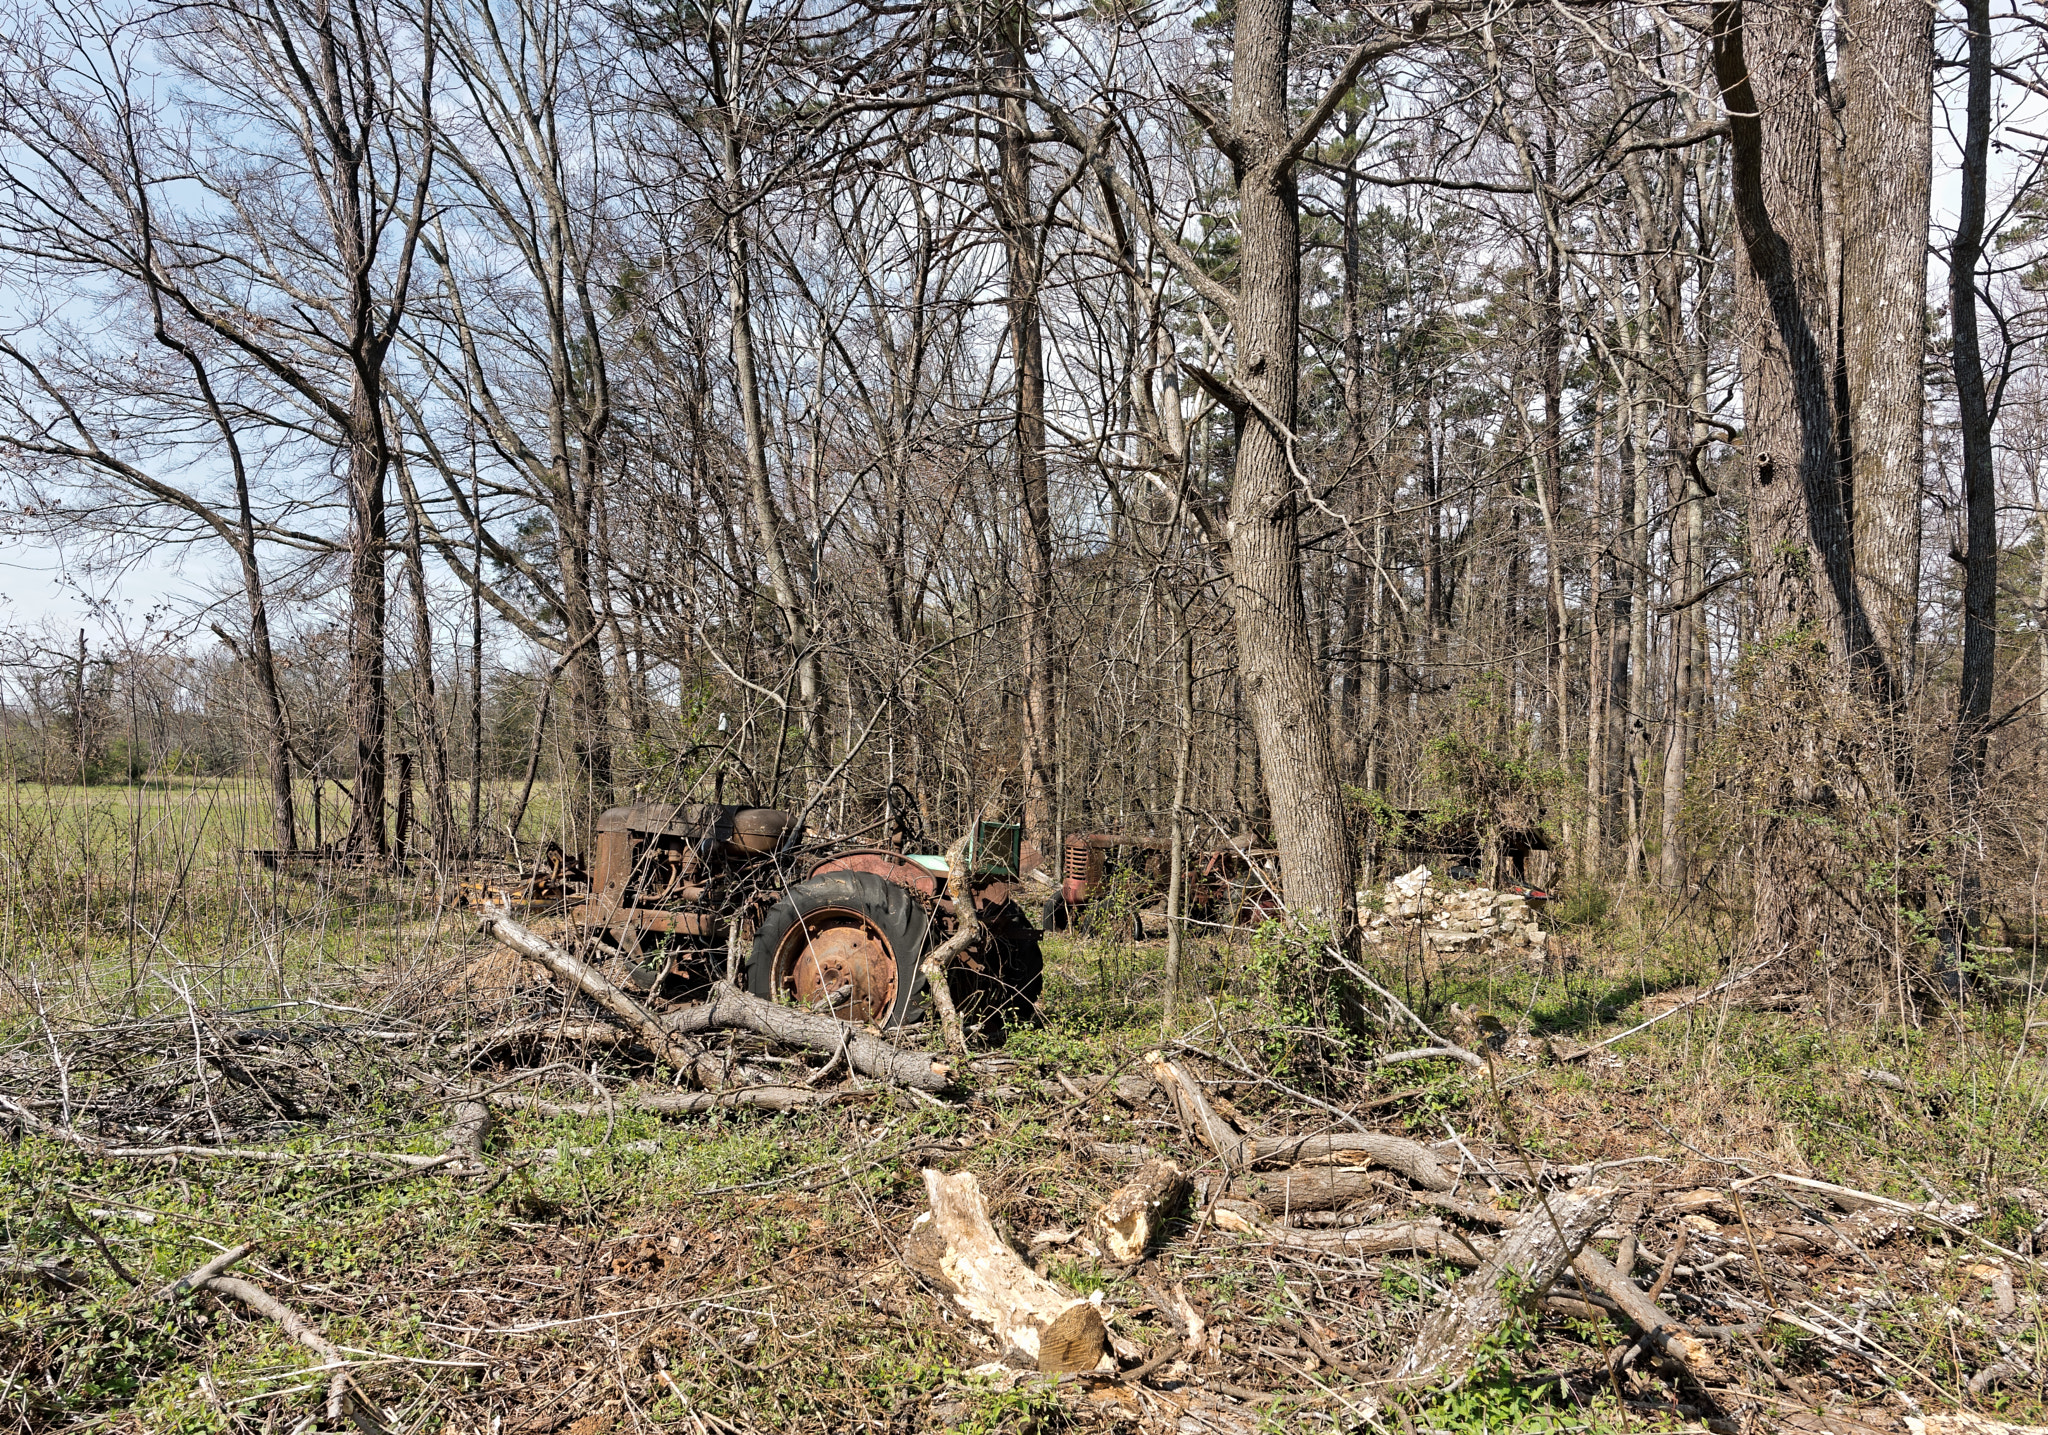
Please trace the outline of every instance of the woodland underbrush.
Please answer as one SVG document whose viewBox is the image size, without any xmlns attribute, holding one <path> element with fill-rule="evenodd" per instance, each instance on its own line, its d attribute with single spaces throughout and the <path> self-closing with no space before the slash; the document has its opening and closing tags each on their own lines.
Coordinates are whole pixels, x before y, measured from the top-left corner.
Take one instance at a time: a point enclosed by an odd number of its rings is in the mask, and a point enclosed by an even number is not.
<svg viewBox="0 0 2048 1435">
<path fill-rule="evenodd" d="M 479 1038 L 575 1005 L 428 893 L 270 877 L 171 911 L 132 970 L 113 920 L 89 930 L 82 960 L 17 913 L 0 1080 L 12 1133 L 0 1152 L 0 1430 L 259 1431 L 320 1429 L 333 1366 L 239 1304 L 168 1287 L 230 1246 L 252 1245 L 240 1269 L 326 1333 L 379 1428 L 404 1432 L 807 1431 L 1787 1429 L 1900 1431 L 1904 1415 L 1963 1409 L 2039 1421 L 2048 1340 L 2044 1037 L 2033 987 L 2000 984 L 1970 1001 L 1858 1025 L 1748 1008 L 1724 990 L 1727 924 L 1632 898 L 1566 903 L 1548 959 L 1438 958 L 1418 948 L 1373 970 L 1390 1003 L 1368 995 L 1363 1031 L 1339 1020 L 1346 997 L 1282 934 L 1203 933 L 1187 945 L 1173 1026 L 1162 1031 L 1163 943 L 1048 939 L 1043 1021 L 971 1060 L 949 1095 L 849 1082 L 817 1109 L 657 1117 L 625 1097 L 664 1079 L 644 1052 L 529 1034 L 515 1050 Z M 1720 1335 L 1713 1382 L 1662 1368 L 1592 1291 L 1567 1284 L 1525 1304 L 1460 1381 L 1396 1394 L 1383 1378 L 1466 1269 L 1439 1254 L 1347 1255 L 1344 1232 L 1421 1218 L 1475 1244 L 1575 1182 L 1624 1188 L 1594 1247 L 1651 1279 L 1673 1317 Z M 1123 1375 L 1056 1379 L 1017 1370 L 899 1252 L 926 1199 L 923 1169 L 975 1171 L 1000 1229 L 1058 1286 L 1102 1299 Z M 1159 1060 L 1180 1062 L 1240 1130 L 1390 1132 L 1426 1146 L 1456 1179 L 1450 1192 L 1384 1183 L 1335 1207 L 1275 1210 L 1254 1173 L 1229 1167 L 1149 1078 Z M 1143 1262 L 1118 1267 L 1086 1241 L 1088 1215 L 1149 1155 L 1174 1158 L 1196 1183 Z M 588 1117 L 502 1110 L 474 1168 L 433 1168 L 453 1102 L 503 1089 L 604 1105 Z M 1409 1018 L 1481 1060 L 1387 1060 Z M 821 1077 L 823 1059 L 754 1052 L 794 1082 Z M 1200 1313 L 1205 1342 L 1182 1353 L 1184 1306 Z"/>
</svg>

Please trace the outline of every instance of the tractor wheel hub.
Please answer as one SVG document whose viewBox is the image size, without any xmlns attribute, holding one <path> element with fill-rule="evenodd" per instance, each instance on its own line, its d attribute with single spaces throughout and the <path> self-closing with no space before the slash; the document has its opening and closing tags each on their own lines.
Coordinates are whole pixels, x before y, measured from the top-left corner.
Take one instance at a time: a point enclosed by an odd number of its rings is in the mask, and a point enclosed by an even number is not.
<svg viewBox="0 0 2048 1435">
<path fill-rule="evenodd" d="M 828 1011 L 845 1020 L 857 1022 L 885 1019 L 893 1005 L 897 984 L 896 958 L 883 934 L 862 914 L 842 909 L 821 909 L 807 914 L 786 936 L 774 962 L 778 988 L 806 1007 Z"/>
</svg>

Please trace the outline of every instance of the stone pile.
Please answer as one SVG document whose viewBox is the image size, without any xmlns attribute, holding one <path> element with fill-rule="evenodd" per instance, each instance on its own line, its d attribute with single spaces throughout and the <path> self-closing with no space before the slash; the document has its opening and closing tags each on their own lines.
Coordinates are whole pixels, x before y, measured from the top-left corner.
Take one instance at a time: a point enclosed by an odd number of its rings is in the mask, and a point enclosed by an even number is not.
<svg viewBox="0 0 2048 1435">
<path fill-rule="evenodd" d="M 1358 894 L 1366 941 L 1383 946 L 1400 946 L 1419 937 L 1424 949 L 1445 955 L 1468 954 L 1486 951 L 1542 958 L 1548 936 L 1538 922 L 1541 903 L 1516 892 L 1501 892 L 1485 886 L 1439 885 L 1428 866 L 1421 866 L 1388 882 L 1380 892 L 1365 891 Z"/>
</svg>

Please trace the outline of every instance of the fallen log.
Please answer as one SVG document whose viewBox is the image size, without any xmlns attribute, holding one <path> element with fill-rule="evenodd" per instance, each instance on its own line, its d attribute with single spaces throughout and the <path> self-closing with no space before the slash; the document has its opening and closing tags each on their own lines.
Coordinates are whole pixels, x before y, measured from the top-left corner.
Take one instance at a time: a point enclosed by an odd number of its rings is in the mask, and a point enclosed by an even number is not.
<svg viewBox="0 0 2048 1435">
<path fill-rule="evenodd" d="M 1588 1245 L 1573 1259 L 1572 1268 L 1595 1291 L 1611 1300 L 1625 1318 L 1639 1330 L 1646 1349 L 1678 1364 L 1698 1382 L 1726 1381 L 1726 1373 L 1718 1364 L 1711 1346 L 1688 1332 L 1683 1325 L 1665 1313 L 1624 1274 Z"/>
<path fill-rule="evenodd" d="M 967 1316 L 993 1333 L 1006 1355 L 1013 1351 L 1043 1372 L 1061 1373 L 1098 1370 L 1107 1355 L 1108 1335 L 1100 1310 L 1093 1302 L 1073 1297 L 1031 1270 L 992 1226 L 976 1177 L 970 1171 L 947 1175 L 928 1168 L 923 1173 L 932 1208 L 918 1217 L 903 1247 L 904 1260 L 951 1295 Z"/>
<path fill-rule="evenodd" d="M 1335 1210 L 1372 1196 L 1386 1196 L 1390 1190 L 1400 1190 L 1394 1183 L 1365 1170 L 1328 1166 L 1299 1166 L 1280 1171 L 1248 1174 L 1231 1181 L 1227 1193 L 1229 1198 L 1255 1204 L 1268 1213 L 1278 1215 L 1291 1212 Z"/>
<path fill-rule="evenodd" d="M 752 1107 L 777 1111 L 811 1108 L 871 1097 L 879 1090 L 819 1090 L 783 1085 L 763 1085 L 710 1092 L 664 1089 L 627 1093 L 613 1109 L 597 1102 L 555 1102 L 526 1093 L 491 1093 L 489 1101 L 506 1107 L 533 1111 L 543 1116 L 587 1118 L 605 1116 L 612 1109 L 634 1110 L 661 1115 L 691 1114 L 714 1110 Z"/>
<path fill-rule="evenodd" d="M 723 983 L 714 987 L 706 1000 L 683 1007 L 664 1019 L 670 1033 L 689 1034 L 736 1028 L 751 1031 L 786 1045 L 827 1055 L 844 1048 L 845 1060 L 861 1075 L 927 1092 L 943 1092 L 953 1084 L 953 1067 L 932 1054 L 898 1048 L 866 1031 L 824 1013 L 811 1012 L 762 1000 Z"/>
<path fill-rule="evenodd" d="M 1181 1202 L 1190 1187 L 1187 1179 L 1176 1163 L 1162 1158 L 1148 1161 L 1126 1185 L 1115 1191 L 1091 1220 L 1091 1232 L 1106 1256 L 1119 1264 L 1131 1264 L 1144 1256 L 1162 1220 Z"/>
<path fill-rule="evenodd" d="M 1250 1164 L 1253 1149 L 1239 1130 L 1209 1103 L 1200 1084 L 1180 1063 L 1167 1059 L 1161 1051 L 1148 1052 L 1145 1058 L 1155 1083 L 1166 1093 L 1182 1125 L 1218 1157 L 1227 1172 L 1241 1171 Z"/>
<path fill-rule="evenodd" d="M 1504 1237 L 1484 1263 L 1457 1283 L 1447 1300 L 1427 1317 L 1413 1347 L 1392 1371 L 1391 1384 L 1412 1386 L 1427 1385 L 1449 1374 L 1461 1379 L 1485 1342 L 1505 1323 L 1516 1308 L 1529 1306 L 1543 1297 L 1610 1214 L 1624 1193 L 1618 1188 L 1589 1186 L 1561 1192 L 1539 1193 L 1538 1201 Z"/>
<path fill-rule="evenodd" d="M 718 1086 L 721 1074 L 717 1062 L 688 1037 L 714 1030 L 745 1029 L 792 1047 L 829 1055 L 844 1048 L 846 1061 L 860 1074 L 929 1092 L 945 1091 L 953 1081 L 951 1067 L 926 1053 L 900 1050 L 881 1039 L 830 1015 L 787 1007 L 752 996 L 724 982 L 715 985 L 706 1001 L 689 1004 L 659 1021 L 588 964 L 505 916 L 493 920 L 492 933 L 514 950 L 571 983 L 637 1033 L 658 1058 L 707 1087 Z"/>
<path fill-rule="evenodd" d="M 1247 1221 L 1241 1212 L 1220 1206 L 1216 1213 L 1217 1224 L 1224 1229 L 1261 1237 L 1281 1246 L 1363 1258 L 1401 1254 L 1424 1254 L 1470 1268 L 1480 1265 L 1495 1245 L 1489 1238 L 1461 1231 L 1433 1218 L 1385 1224 L 1317 1230 L 1273 1226 Z"/>
<path fill-rule="evenodd" d="M 1428 1147 L 1404 1137 L 1386 1134 L 1346 1132 L 1294 1137 L 1263 1136 L 1252 1139 L 1250 1162 L 1262 1165 L 1297 1165 L 1326 1160 L 1375 1165 L 1400 1173 L 1428 1191 L 1450 1191 L 1457 1183 Z"/>
</svg>

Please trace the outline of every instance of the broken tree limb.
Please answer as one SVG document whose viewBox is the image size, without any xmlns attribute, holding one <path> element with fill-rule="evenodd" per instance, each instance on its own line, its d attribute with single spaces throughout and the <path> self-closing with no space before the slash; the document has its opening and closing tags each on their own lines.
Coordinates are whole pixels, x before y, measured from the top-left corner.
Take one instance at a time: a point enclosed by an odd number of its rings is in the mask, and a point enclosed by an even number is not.
<svg viewBox="0 0 2048 1435">
<path fill-rule="evenodd" d="M 945 1049 L 964 1060 L 968 1052 L 962 1023 L 951 997 L 949 971 L 951 964 L 979 938 L 981 926 L 967 879 L 966 836 L 962 836 L 947 850 L 948 875 L 947 884 L 957 923 L 954 935 L 924 955 L 920 963 L 929 998 L 940 1022 Z"/>
<path fill-rule="evenodd" d="M 1424 1254 L 1467 1267 L 1479 1266 L 1495 1247 L 1489 1238 L 1461 1231 L 1433 1218 L 1394 1223 L 1321 1230 L 1276 1227 L 1244 1223 L 1244 1233 L 1263 1237 L 1278 1245 L 1363 1258 L 1400 1254 Z M 1234 1229 L 1227 1207 L 1217 1209 L 1217 1224 L 1224 1229 Z"/>
<path fill-rule="evenodd" d="M 1209 1103 L 1200 1084 L 1182 1064 L 1166 1058 L 1161 1051 L 1148 1052 L 1145 1058 L 1155 1083 L 1166 1092 L 1182 1125 L 1218 1157 L 1227 1172 L 1241 1171 L 1250 1164 L 1252 1150 L 1243 1134 Z"/>
<path fill-rule="evenodd" d="M 1362 1165 L 1358 1158 L 1400 1174 L 1431 1191 L 1449 1191 L 1457 1184 L 1454 1176 L 1441 1165 L 1428 1147 L 1407 1138 L 1387 1134 L 1346 1132 L 1296 1137 L 1259 1136 L 1251 1141 L 1251 1162 L 1257 1164 L 1297 1165 L 1317 1161 L 1344 1161 Z"/>
<path fill-rule="evenodd" d="M 694 1074 L 700 1052 L 693 1043 L 683 1041 L 598 971 L 540 935 L 500 914 L 491 923 L 492 934 L 517 953 L 571 984 L 631 1029 L 658 1058 L 680 1073 Z"/>
<path fill-rule="evenodd" d="M 1630 1279 L 1589 1245 L 1580 1251 L 1571 1266 L 1592 1289 L 1612 1301 L 1641 1334 L 1647 1349 L 1679 1364 L 1698 1382 L 1725 1381 L 1726 1373 L 1719 1367 L 1712 1348 L 1659 1308 Z"/>
<path fill-rule="evenodd" d="M 172 1298 L 203 1285 L 214 1277 L 222 1274 L 247 1256 L 255 1247 L 255 1242 L 247 1242 L 227 1249 L 192 1271 L 165 1286 L 160 1293 L 162 1298 Z"/>
<path fill-rule="evenodd" d="M 662 1089 L 629 1093 L 617 1106 L 660 1115 L 675 1115 L 751 1107 L 779 1111 L 813 1108 L 874 1096 L 878 1089 L 858 1091 L 819 1090 L 783 1085 L 764 1085 L 709 1092 Z M 596 1102 L 554 1102 L 529 1093 L 491 1093 L 489 1101 L 507 1107 L 533 1111 L 542 1116 L 592 1118 L 607 1115 L 611 1108 Z"/>
<path fill-rule="evenodd" d="M 786 1045 L 827 1055 L 844 1047 L 846 1061 L 860 1074 L 930 1093 L 947 1090 L 953 1082 L 952 1067 L 929 1053 L 898 1049 L 882 1039 L 827 1014 L 808 1011 L 763 1000 L 721 983 L 713 987 L 706 1000 L 683 1007 L 665 1019 L 669 1030 L 683 1035 L 732 1028 L 749 1030 Z"/>
<path fill-rule="evenodd" d="M 261 1287 L 235 1277 L 215 1275 L 207 1278 L 202 1287 L 233 1300 L 274 1322 L 290 1336 L 317 1354 L 328 1367 L 344 1367 L 350 1362 L 318 1329 Z M 386 1427 L 364 1400 L 354 1393 L 345 1368 L 333 1368 L 329 1383 L 326 1416 L 331 1427 L 348 1418 L 363 1435 L 385 1435 Z"/>
<path fill-rule="evenodd" d="M 1128 1183 L 1112 1194 L 1091 1221 L 1091 1234 L 1110 1260 L 1127 1265 L 1143 1258 L 1162 1221 L 1178 1206 L 1190 1187 L 1185 1175 L 1172 1160 L 1157 1159 L 1146 1162 Z"/>
<path fill-rule="evenodd" d="M 1414 1347 L 1396 1366 L 1390 1381 L 1398 1385 L 1421 1386 L 1451 1375 L 1461 1379 L 1485 1342 L 1507 1321 L 1514 1310 L 1541 1299 L 1611 1213 L 1623 1194 L 1621 1188 L 1588 1186 L 1561 1192 L 1538 1193 L 1537 1202 L 1502 1239 L 1489 1258 L 1454 1287 L 1448 1299 L 1426 1319 Z"/>
<path fill-rule="evenodd" d="M 1783 956 L 1790 949 L 1788 944 L 1766 959 L 1742 972 L 1730 976 L 1703 992 L 1621 1032 L 1585 1047 L 1568 1051 L 1552 1046 L 1562 1061 L 1576 1062 L 1701 1004 L 1722 992 L 1757 974 Z"/>
<path fill-rule="evenodd" d="M 1108 1335 L 1100 1310 L 1091 1301 L 1075 1298 L 1032 1271 L 992 1226 L 976 1177 L 970 1171 L 947 1175 L 928 1168 L 923 1171 L 932 1209 L 918 1218 L 904 1247 L 905 1260 L 948 1292 L 971 1319 L 990 1330 L 1002 1346 L 1034 1361 L 1041 1372 L 1058 1373 L 1096 1370 L 1107 1352 Z"/>
</svg>

